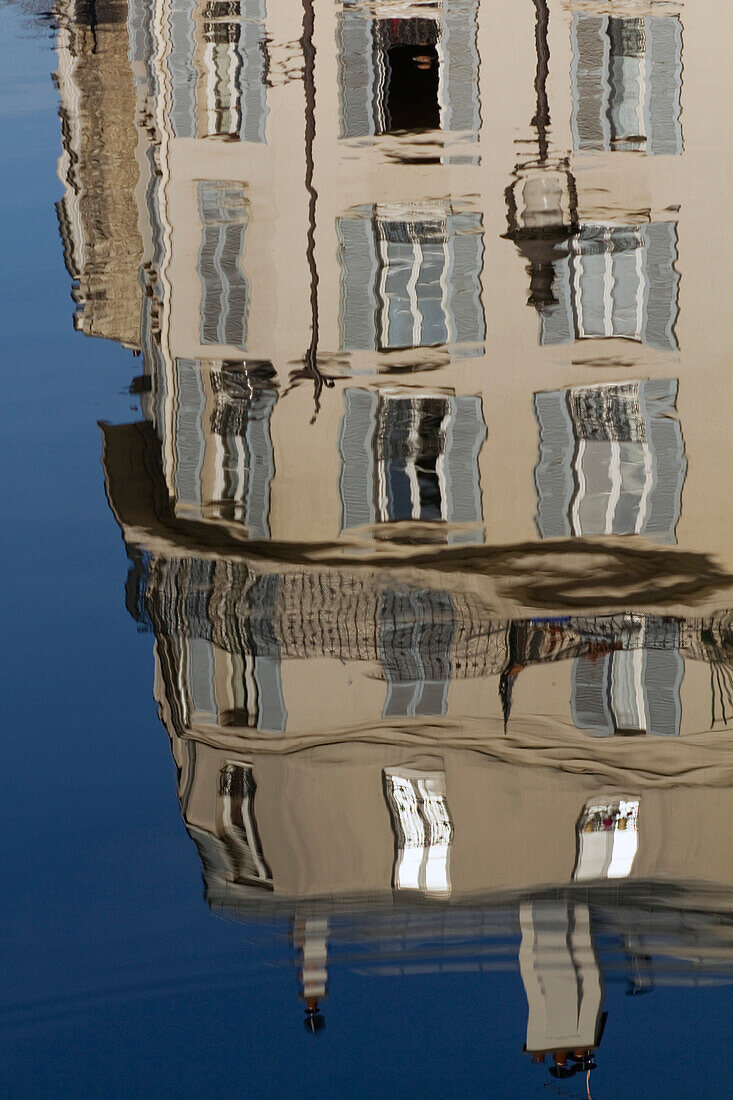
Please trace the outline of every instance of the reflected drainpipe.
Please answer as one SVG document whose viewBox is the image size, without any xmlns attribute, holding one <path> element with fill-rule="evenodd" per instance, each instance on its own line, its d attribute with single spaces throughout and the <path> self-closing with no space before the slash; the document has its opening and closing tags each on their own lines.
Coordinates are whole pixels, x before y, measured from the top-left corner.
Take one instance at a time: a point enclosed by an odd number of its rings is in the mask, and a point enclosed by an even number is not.
<svg viewBox="0 0 733 1100">
<path fill-rule="evenodd" d="M 310 278 L 311 338 L 303 360 L 303 368 L 294 372 L 291 377 L 291 385 L 302 379 L 312 379 L 314 388 L 314 414 L 311 422 L 315 421 L 320 405 L 320 398 L 324 386 L 333 388 L 334 380 L 322 374 L 318 366 L 319 320 L 318 291 L 319 280 L 316 259 L 316 218 L 318 194 L 314 184 L 314 147 L 316 131 L 315 45 L 313 40 L 315 23 L 314 0 L 302 0 L 303 14 L 301 44 L 303 55 L 303 74 L 305 105 L 305 186 L 308 196 L 308 225 L 306 255 Z"/>
</svg>

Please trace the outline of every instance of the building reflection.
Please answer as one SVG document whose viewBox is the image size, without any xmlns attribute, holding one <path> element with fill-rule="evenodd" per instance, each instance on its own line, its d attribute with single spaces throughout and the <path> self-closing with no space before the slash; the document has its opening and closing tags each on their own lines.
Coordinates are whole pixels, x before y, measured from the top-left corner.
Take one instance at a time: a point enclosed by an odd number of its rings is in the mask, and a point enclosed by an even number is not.
<svg viewBox="0 0 733 1100">
<path fill-rule="evenodd" d="M 361 971 L 383 973 L 496 967 L 509 936 L 528 1000 L 526 1051 L 559 1078 L 593 1069 L 603 1031 L 605 982 L 621 978 L 637 993 L 663 983 L 729 976 L 732 944 L 718 933 L 733 898 L 727 744 L 714 725 L 725 692 L 710 685 L 730 683 L 733 664 L 733 621 L 730 611 L 699 619 L 636 612 L 502 620 L 453 582 L 436 589 L 417 573 L 374 576 L 344 564 L 326 569 L 268 565 L 248 555 L 248 542 L 221 553 L 228 527 L 208 525 L 169 506 L 144 518 L 139 493 L 129 492 L 129 428 L 105 427 L 105 465 L 110 502 L 125 533 L 133 563 L 127 601 L 139 623 L 155 632 L 155 696 L 170 737 L 183 819 L 202 860 L 207 901 L 216 913 L 241 920 L 289 920 L 308 1031 L 323 1029 L 330 965 L 343 965 L 343 952 Z M 634 735 L 648 744 L 643 756 L 625 759 L 609 755 L 603 744 Z M 671 764 L 664 747 L 670 736 L 688 744 L 690 756 Z M 166 496 L 161 467 L 150 500 Z M 536 681 L 529 697 L 520 698 L 526 678 Z M 253 386 L 244 391 L 254 418 Z M 192 555 L 192 539 L 210 547 Z M 695 725 L 704 709 L 707 735 Z"/>
<path fill-rule="evenodd" d="M 182 564 L 194 585 L 167 598 L 176 622 L 156 620 L 156 696 L 171 739 L 183 817 L 201 856 L 208 903 L 221 915 L 247 920 L 278 915 L 291 921 L 309 1030 L 323 1026 L 330 943 L 356 953 L 359 969 L 384 973 L 498 965 L 499 940 L 520 937 L 517 958 L 528 1001 L 526 1050 L 561 1076 L 589 1066 L 602 1034 L 604 974 L 625 979 L 632 990 L 730 972 L 732 944 L 719 923 L 731 908 L 733 873 L 728 835 L 733 805 L 725 779 L 727 742 L 709 741 L 685 775 L 671 774 L 663 750 L 614 767 L 593 745 L 553 732 L 551 765 L 532 756 L 520 724 L 509 752 L 500 733 L 482 735 L 457 717 L 448 692 L 464 671 L 452 642 L 465 626 L 456 594 L 414 594 L 405 630 L 384 623 L 385 595 L 368 594 L 342 575 L 296 579 L 301 607 L 306 593 L 325 602 L 301 618 L 273 605 L 296 578 L 248 578 L 241 584 L 207 585 L 202 563 Z M 526 667 L 560 662 L 612 670 L 612 706 L 618 734 L 680 735 L 680 728 L 663 724 L 679 701 L 680 682 L 665 681 L 664 661 L 731 668 L 731 618 L 729 613 L 709 622 L 640 621 L 632 617 L 484 626 L 494 645 L 494 677 L 520 654 L 510 638 L 524 635 Z M 358 710 L 358 723 L 329 726 L 329 706 L 311 705 L 303 685 L 320 695 L 337 688 L 324 660 L 345 662 Z M 363 687 L 378 675 L 390 707 L 365 712 Z M 186 634 L 187 607 L 209 619 L 210 641 Z M 455 622 L 416 623 L 416 606 L 453 614 Z M 588 704 L 589 691 L 573 672 L 574 707 Z M 291 666 L 308 661 L 309 677 L 291 677 Z M 641 698 L 651 707 L 651 722 L 633 710 Z M 390 595 L 393 612 L 405 611 L 406 600 Z M 488 674 L 474 671 L 483 695 Z M 147 588 L 151 618 L 158 594 Z"/>
<path fill-rule="evenodd" d="M 217 137 L 259 143 L 266 141 L 268 45 L 265 27 L 266 13 L 265 0 L 201 0 L 192 4 L 177 0 L 158 5 L 135 0 L 128 7 L 132 33 L 149 34 L 161 16 L 168 25 L 152 32 L 166 36 L 168 49 L 165 90 L 172 134 L 178 138 L 196 138 Z"/>
<path fill-rule="evenodd" d="M 396 578 L 376 584 L 349 570 L 263 573 L 238 560 L 172 559 L 131 548 L 136 563 L 130 577 L 129 604 L 140 624 L 153 628 L 177 693 L 176 711 L 209 725 L 296 733 L 300 722 L 288 723 L 290 693 L 283 689 L 282 661 L 312 662 L 315 669 L 328 660 L 348 666 L 350 679 L 371 681 L 362 702 L 364 720 L 375 723 L 401 716 L 447 715 L 457 721 L 481 716 L 484 722 L 508 724 L 520 675 L 531 691 L 522 705 L 520 727 L 543 702 L 545 715 L 553 719 L 557 736 L 569 720 L 577 730 L 597 735 L 678 735 L 683 731 L 681 689 L 686 670 L 689 678 L 690 733 L 721 719 L 731 668 L 733 641 L 730 611 L 701 620 L 633 613 L 591 617 L 571 616 L 503 621 L 459 591 L 411 587 Z M 321 707 L 320 731 L 347 729 L 352 703 L 336 697 Z M 293 707 L 302 689 L 301 674 L 292 669 Z M 552 671 L 551 684 L 544 686 L 544 670 Z M 384 685 L 378 696 L 373 677 Z"/>
<path fill-rule="evenodd" d="M 626 103 L 636 87 L 656 153 L 679 115 L 682 31 L 678 15 L 589 14 L 535 0 L 534 112 L 529 133 L 516 108 L 496 134 L 487 134 L 480 109 L 489 67 L 477 65 L 482 30 L 475 5 L 457 2 L 393 12 L 351 3 L 315 13 L 307 28 L 281 8 L 249 3 L 182 5 L 166 0 L 130 0 L 125 31 L 117 9 L 94 33 L 110 50 L 85 50 L 85 15 L 70 3 L 63 9 L 59 68 L 65 148 L 60 168 L 67 189 L 60 211 L 67 257 L 76 281 L 77 325 L 142 351 L 141 407 L 158 437 L 168 491 L 179 513 L 240 526 L 247 537 L 292 542 L 361 542 L 400 550 L 421 545 L 520 544 L 531 538 L 628 538 L 709 551 L 700 526 L 681 509 L 688 453 L 696 453 L 698 485 L 714 478 L 717 458 L 706 444 L 710 418 L 677 360 L 680 295 L 677 213 L 669 203 L 645 204 L 653 158 L 624 157 L 625 138 L 598 149 L 571 137 L 598 98 L 589 74 L 596 53 L 608 70 L 598 81 Z M 507 197 L 510 237 L 529 264 L 529 301 L 539 316 L 539 346 L 520 341 L 521 373 L 506 362 L 516 334 L 528 332 L 521 296 L 507 297 L 495 278 L 509 260 L 486 219 L 507 178 L 463 158 L 412 164 L 418 123 L 395 127 L 392 146 L 370 146 L 405 71 L 426 72 L 436 59 L 441 127 L 481 144 L 520 133 Z M 558 377 L 547 353 L 595 344 L 604 379 Z M 303 464 L 298 448 L 305 421 L 303 379 L 316 385 L 319 441 Z M 619 168 L 624 210 L 599 205 L 596 173 L 604 156 Z M 111 115 L 119 135 L 115 157 L 96 163 L 85 135 Z M 112 104 L 92 91 L 115 81 L 127 97 Z M 302 79 L 302 47 L 316 49 L 322 60 Z M 256 414 L 231 431 L 227 425 L 249 399 Z M 567 118 L 560 124 L 562 62 L 567 61 Z M 367 103 L 369 126 L 343 123 Z M 729 541 L 719 533 L 714 549 L 726 557 Z M 324 65 L 329 41 L 336 70 Z M 540 455 L 530 454 L 539 427 Z"/>
<path fill-rule="evenodd" d="M 182 817 L 201 858 L 208 904 L 234 919 L 287 919 L 309 1031 L 322 1029 L 331 948 L 369 973 L 518 964 L 527 999 L 526 1052 L 560 1078 L 591 1069 L 604 1029 L 604 984 L 621 976 L 633 991 L 707 975 L 729 979 L 733 960 L 733 795 L 728 757 L 733 691 L 730 539 L 723 517 L 700 516 L 699 498 L 719 476 L 720 455 L 708 437 L 727 390 L 720 380 L 701 394 L 682 357 L 677 175 L 658 199 L 655 161 L 682 154 L 680 17 L 534 2 L 534 50 L 525 75 L 535 107 L 530 129 L 492 20 L 480 21 L 477 3 L 292 5 L 256 0 L 136 0 L 99 9 L 93 37 L 85 9 L 60 3 L 59 75 L 63 133 L 61 230 L 82 332 L 114 338 L 142 355 L 139 422 L 102 426 L 107 494 L 131 559 L 127 607 L 155 639 L 155 696 L 172 745 Z M 514 4 L 502 14 L 520 42 L 533 25 Z M 571 365 L 566 348 L 594 343 L 600 359 Z M 116 157 L 96 157 L 103 130 L 115 133 Z M 504 239 L 528 265 L 529 296 Z M 704 133 L 701 115 L 690 114 L 685 136 Z M 684 309 L 705 329 L 700 297 Z"/>
</svg>

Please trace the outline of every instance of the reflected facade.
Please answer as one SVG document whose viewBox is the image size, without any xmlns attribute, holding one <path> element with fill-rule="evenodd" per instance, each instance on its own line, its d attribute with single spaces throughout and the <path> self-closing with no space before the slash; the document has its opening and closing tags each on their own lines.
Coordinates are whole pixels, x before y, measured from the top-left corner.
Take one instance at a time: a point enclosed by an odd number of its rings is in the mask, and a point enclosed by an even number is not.
<svg viewBox="0 0 733 1100">
<path fill-rule="evenodd" d="M 684 208 L 696 169 L 686 150 L 715 129 L 693 71 L 683 79 L 683 37 L 706 34 L 696 15 L 638 13 L 633 5 L 500 4 L 495 15 L 466 0 L 400 5 L 132 0 L 98 28 L 94 51 L 80 6 L 58 5 L 64 197 L 58 211 L 81 331 L 119 341 L 140 354 L 138 419 L 101 428 L 107 496 L 131 560 L 126 603 L 138 626 L 154 635 L 156 702 L 174 754 L 181 814 L 202 861 L 207 903 L 224 917 L 287 920 L 310 1032 L 323 1028 L 330 951 L 375 972 L 495 967 L 506 937 L 528 1001 L 525 1052 L 559 1078 L 591 1070 L 604 1032 L 604 983 L 620 974 L 633 992 L 704 976 L 728 981 L 733 961 L 733 776 L 729 761 L 733 715 L 732 527 L 719 490 L 721 428 L 733 412 L 724 345 L 711 320 L 705 258 L 716 223 L 713 180 Z M 114 125 L 115 164 L 95 157 L 92 133 Z M 496 25 L 517 34 L 511 61 Z"/>
</svg>

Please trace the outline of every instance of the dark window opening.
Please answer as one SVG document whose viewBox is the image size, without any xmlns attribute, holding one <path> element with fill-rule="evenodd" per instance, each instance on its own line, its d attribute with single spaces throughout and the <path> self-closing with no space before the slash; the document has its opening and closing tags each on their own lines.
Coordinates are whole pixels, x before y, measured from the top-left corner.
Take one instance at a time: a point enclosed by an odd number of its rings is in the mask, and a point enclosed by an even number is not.
<svg viewBox="0 0 733 1100">
<path fill-rule="evenodd" d="M 392 398 L 379 404 L 376 443 L 376 464 L 383 469 L 386 505 L 382 519 L 388 521 L 418 519 L 424 522 L 441 521 L 444 517 L 443 489 L 438 467 L 438 460 L 445 451 L 445 423 L 449 413 L 448 402 L 440 398 L 400 399 Z"/>
<path fill-rule="evenodd" d="M 414 131 L 440 128 L 440 112 L 438 98 L 438 56 L 434 46 L 427 44 L 399 46 L 388 51 L 386 59 L 384 120 L 383 132 Z"/>
<path fill-rule="evenodd" d="M 393 19 L 377 21 L 374 25 L 374 36 L 377 58 L 376 71 L 382 77 L 376 82 L 377 132 L 415 131 L 440 128 L 439 83 L 439 62 L 437 50 L 439 27 L 437 21 L 426 19 Z"/>
</svg>

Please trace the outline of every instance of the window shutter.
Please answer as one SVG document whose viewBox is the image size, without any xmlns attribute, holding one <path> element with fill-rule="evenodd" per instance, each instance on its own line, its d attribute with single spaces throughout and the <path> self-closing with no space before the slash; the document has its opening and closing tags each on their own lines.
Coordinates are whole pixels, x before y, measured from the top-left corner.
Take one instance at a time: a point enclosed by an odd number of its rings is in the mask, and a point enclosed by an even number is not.
<svg viewBox="0 0 733 1100">
<path fill-rule="evenodd" d="M 606 314 L 607 258 L 612 262 L 612 284 L 615 293 L 615 280 L 619 273 L 618 263 L 619 258 L 615 253 L 614 229 L 611 233 L 611 241 L 606 241 L 606 226 L 584 225 L 572 245 L 574 253 L 573 275 L 579 276 L 579 294 L 575 301 L 578 325 L 575 337 L 604 337 L 606 329 Z"/>
<path fill-rule="evenodd" d="M 245 141 L 256 143 L 266 142 L 265 127 L 267 114 L 266 97 L 265 62 L 266 37 L 265 26 L 266 11 L 265 0 L 242 0 L 243 19 L 240 37 L 240 53 L 242 60 L 241 76 L 242 136 Z"/>
<path fill-rule="evenodd" d="M 537 497 L 536 525 L 541 538 L 553 538 L 568 537 L 571 533 L 569 510 L 573 492 L 572 461 L 574 450 L 574 437 L 564 391 L 553 391 L 534 394 L 534 409 L 539 431 L 539 456 L 535 471 L 535 482 Z"/>
<path fill-rule="evenodd" d="M 375 423 L 377 395 L 364 389 L 350 388 L 345 391 L 345 409 L 341 424 L 339 443 L 341 462 L 339 489 L 341 501 L 341 530 L 373 523 L 375 519 L 375 509 L 373 495 L 373 463 L 372 440 Z"/>
<path fill-rule="evenodd" d="M 481 124 L 478 86 L 479 63 L 476 39 L 477 32 L 476 19 L 477 5 L 474 0 L 450 0 L 446 5 L 440 42 L 443 56 L 443 83 L 445 90 L 445 118 L 442 129 L 478 133 Z"/>
<path fill-rule="evenodd" d="M 270 417 L 276 402 L 276 393 L 267 389 L 258 400 L 247 422 L 246 437 L 248 463 L 246 493 L 245 520 L 250 537 L 257 539 L 266 539 L 270 537 L 269 519 L 270 501 L 270 488 L 275 469 L 273 449 L 270 430 Z"/>
<path fill-rule="evenodd" d="M 420 697 L 415 706 L 415 714 L 423 716 L 440 716 L 445 715 L 447 706 L 448 679 L 438 681 L 423 681 L 421 685 Z"/>
<path fill-rule="evenodd" d="M 346 8 L 340 14 L 337 25 L 339 86 L 340 138 L 352 138 L 375 134 L 373 115 L 373 47 L 371 23 L 364 13 Z"/>
<path fill-rule="evenodd" d="M 267 731 L 284 732 L 287 724 L 287 714 L 282 687 L 280 649 L 274 624 L 280 588 L 280 578 L 276 575 L 261 575 L 254 583 L 249 592 L 249 616 L 247 624 L 254 658 L 254 676 L 257 687 L 257 728 Z"/>
<path fill-rule="evenodd" d="M 569 253 L 552 263 L 553 272 L 552 295 L 555 300 L 553 304 L 542 306 L 539 316 L 539 345 L 544 346 L 558 345 L 572 342 L 575 338 L 575 325 L 572 309 L 571 280 L 571 258 Z"/>
<path fill-rule="evenodd" d="M 403 717 L 415 714 L 415 693 L 416 685 L 415 681 L 396 682 L 388 679 L 387 686 L 386 698 L 382 713 L 382 718 Z"/>
<path fill-rule="evenodd" d="M 176 388 L 177 394 L 174 441 L 176 458 L 174 475 L 175 503 L 185 505 L 200 511 L 201 503 L 201 477 L 205 448 L 205 439 L 202 426 L 205 398 L 197 361 L 188 359 L 176 359 L 175 366 L 177 384 Z"/>
<path fill-rule="evenodd" d="M 174 136 L 178 138 L 193 138 L 197 137 L 196 116 L 196 95 L 197 73 L 193 63 L 194 51 L 194 25 L 192 16 L 193 6 L 185 0 L 173 0 L 170 16 L 170 28 L 171 50 L 169 60 L 169 69 L 171 77 L 171 93 L 172 101 L 171 114 Z"/>
<path fill-rule="evenodd" d="M 127 27 L 129 38 L 129 55 L 131 62 L 136 63 L 143 68 L 148 68 L 156 52 L 151 33 L 151 22 L 152 16 L 151 7 L 148 0 L 129 0 L 128 7 Z"/>
<path fill-rule="evenodd" d="M 277 607 L 280 588 L 280 577 L 276 574 L 262 574 L 255 579 L 249 589 L 247 600 L 249 611 L 246 624 L 252 655 L 257 656 L 272 656 L 279 654 L 279 646 L 274 626 L 274 618 Z"/>
<path fill-rule="evenodd" d="M 648 517 L 648 502 L 644 502 L 645 490 L 647 484 L 645 461 L 649 453 L 643 444 L 636 442 L 622 442 L 616 444 L 619 456 L 619 466 L 618 475 L 620 482 L 617 501 L 614 511 L 611 533 L 622 535 L 635 533 L 641 507 L 645 507 Z M 605 446 L 602 461 L 605 476 L 610 478 L 612 461 L 609 451 L 613 444 Z M 583 534 L 604 534 L 605 527 L 601 526 L 599 530 L 593 531 L 583 527 Z M 598 501 L 605 514 L 606 499 L 600 497 Z M 652 468 L 654 460 L 652 451 Z"/>
<path fill-rule="evenodd" d="M 571 126 L 575 151 L 608 149 L 610 142 L 610 127 L 606 112 L 607 84 L 605 75 L 608 67 L 609 42 L 606 32 L 608 18 L 584 13 L 578 13 L 573 16 L 571 31 L 572 52 L 571 75 L 571 95 L 572 99 Z"/>
<path fill-rule="evenodd" d="M 174 575 L 178 600 L 181 601 L 180 612 L 183 628 L 189 636 L 193 635 L 210 641 L 212 637 L 212 628 L 209 610 L 214 581 L 214 562 L 195 558 L 179 563 Z M 172 628 L 175 620 L 169 620 Z"/>
<path fill-rule="evenodd" d="M 678 345 L 675 330 L 678 312 L 678 292 L 679 276 L 674 266 L 677 259 L 677 223 L 671 222 L 655 222 L 639 227 L 645 244 L 644 273 L 646 281 L 642 341 L 655 348 L 665 351 L 677 349 Z"/>
<path fill-rule="evenodd" d="M 339 218 L 337 222 L 341 281 L 341 294 L 339 323 L 341 350 L 360 350 L 373 349 L 375 345 L 376 300 L 375 291 L 378 265 L 370 207 L 362 209 L 357 217 Z"/>
<path fill-rule="evenodd" d="M 201 342 L 206 345 L 225 344 L 246 350 L 246 323 L 249 293 L 248 282 L 241 269 L 246 225 L 246 202 L 243 185 L 224 181 L 201 181 L 198 189 L 202 236 L 198 260 L 198 267 L 202 290 L 201 313 Z"/>
<path fill-rule="evenodd" d="M 452 338 L 444 298 L 444 283 L 450 287 L 447 297 L 451 298 L 454 292 L 453 273 L 450 269 L 446 270 L 446 243 L 449 251 L 453 245 L 442 230 L 434 235 L 424 233 L 419 245 L 421 257 L 415 290 L 420 318 L 418 342 L 422 347 L 436 346 L 446 343 Z M 409 327 L 404 340 L 407 346 L 416 343 L 412 331 L 414 315 L 411 310 L 405 310 L 405 317 Z M 411 271 L 414 255 L 415 244 L 402 249 L 407 252 L 404 270 L 406 274 Z M 409 293 L 405 285 L 405 301 L 409 300 Z"/>
<path fill-rule="evenodd" d="M 612 332 L 614 336 L 638 339 L 638 301 L 640 288 L 639 284 L 638 263 L 640 251 L 643 247 L 643 241 L 638 232 L 615 228 L 612 232 L 610 246 L 613 286 L 611 298 L 612 322 Z M 605 264 L 605 255 L 600 261 Z"/>
<path fill-rule="evenodd" d="M 451 417 L 446 433 L 446 493 L 449 523 L 478 525 L 483 521 L 478 457 L 487 433 L 480 397 L 467 395 L 451 399 Z M 452 532 L 449 540 L 454 543 L 467 543 L 484 542 L 484 530 L 480 529 Z"/>
<path fill-rule="evenodd" d="M 234 881 L 271 887 L 272 876 L 264 856 L 256 823 L 254 803 L 257 789 L 252 764 L 241 762 L 230 762 L 222 769 L 219 779 L 219 815 L 223 841 L 230 855 Z"/>
<path fill-rule="evenodd" d="M 257 728 L 269 732 L 286 732 L 287 715 L 282 688 L 281 663 L 279 657 L 259 657 L 255 659 L 254 675 L 258 692 L 258 715 Z"/>
<path fill-rule="evenodd" d="M 574 724 L 581 730 L 587 730 L 597 736 L 612 736 L 613 726 L 607 698 L 607 687 L 611 654 L 591 660 L 588 656 L 580 656 L 573 661 L 571 680 L 571 711 Z"/>
<path fill-rule="evenodd" d="M 668 544 L 676 544 L 676 528 L 681 512 L 681 494 L 687 470 L 684 441 L 680 424 L 675 415 L 678 380 L 674 379 L 646 380 L 641 386 L 640 390 L 644 404 L 647 429 L 654 456 L 654 482 L 648 506 L 647 515 L 642 532 L 649 537 Z"/>
<path fill-rule="evenodd" d="M 677 16 L 649 17 L 644 21 L 647 40 L 647 61 L 650 66 L 650 84 L 648 142 L 647 149 L 650 154 L 681 155 L 683 147 L 681 123 L 682 35 L 680 20 Z"/>
<path fill-rule="evenodd" d="M 485 339 L 485 320 L 481 294 L 481 280 L 484 250 L 482 216 L 477 213 L 465 212 L 449 216 L 447 220 L 448 245 L 451 259 L 451 270 L 449 279 L 450 291 L 449 303 L 452 314 L 453 343 L 479 343 Z"/>
<path fill-rule="evenodd" d="M 668 650 L 649 649 L 645 653 L 645 666 L 644 687 L 648 719 L 648 733 L 658 736 L 679 736 L 681 723 L 681 707 L 680 690 L 684 672 L 684 660 L 676 649 Z"/>
<path fill-rule="evenodd" d="M 192 712 L 205 715 L 213 720 L 217 719 L 218 711 L 214 693 L 214 657 L 212 643 L 204 638 L 190 637 L 188 641 L 189 662 L 188 681 Z"/>
<path fill-rule="evenodd" d="M 235 870 L 232 857 L 223 841 L 211 833 L 190 824 L 186 821 L 186 828 L 196 847 L 202 866 L 207 892 L 211 889 L 213 884 L 211 880 L 216 877 L 223 880 L 233 878 Z"/>
</svg>

